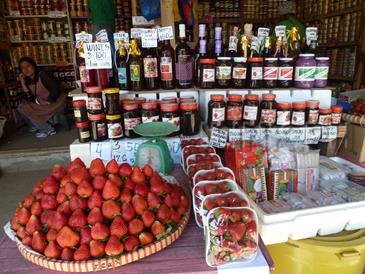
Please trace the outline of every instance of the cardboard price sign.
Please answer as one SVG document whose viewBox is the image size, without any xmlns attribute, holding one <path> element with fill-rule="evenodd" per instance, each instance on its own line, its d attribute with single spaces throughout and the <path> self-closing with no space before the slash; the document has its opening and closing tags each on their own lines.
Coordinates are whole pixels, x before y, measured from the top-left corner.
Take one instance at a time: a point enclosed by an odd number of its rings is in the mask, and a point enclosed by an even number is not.
<svg viewBox="0 0 365 274">
<path fill-rule="evenodd" d="M 228 136 L 228 132 L 225 130 L 220 129 L 213 127 L 212 130 L 210 138 L 210 145 L 219 148 L 224 148 L 226 144 Z"/>
<path fill-rule="evenodd" d="M 101 29 L 96 35 L 96 40 L 99 42 L 110 42 L 108 38 L 107 31 L 105 29 Z"/>
<path fill-rule="evenodd" d="M 173 29 L 172 26 L 168 26 L 166 27 L 162 27 L 158 29 L 158 37 L 160 41 L 168 40 L 172 40 L 174 37 Z"/>
<path fill-rule="evenodd" d="M 310 45 L 311 41 L 315 40 L 316 42 L 317 40 L 317 35 L 318 29 L 315 27 L 307 27 L 306 30 L 306 41 L 308 42 L 306 42 L 308 46 Z"/>
<path fill-rule="evenodd" d="M 305 139 L 305 128 L 293 128 L 290 130 L 289 137 L 289 142 L 292 143 L 303 143 Z"/>
<path fill-rule="evenodd" d="M 110 43 L 106 42 L 108 43 L 84 43 L 85 61 L 86 69 L 108 69 L 112 68 L 112 63 L 111 50 Z"/>
</svg>

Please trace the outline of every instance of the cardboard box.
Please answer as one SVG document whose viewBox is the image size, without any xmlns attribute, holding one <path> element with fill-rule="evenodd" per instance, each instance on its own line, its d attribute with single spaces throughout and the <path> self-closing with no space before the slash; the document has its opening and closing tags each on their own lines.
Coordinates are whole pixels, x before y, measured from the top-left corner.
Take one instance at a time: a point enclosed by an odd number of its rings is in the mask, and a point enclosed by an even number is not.
<svg viewBox="0 0 365 274">
<path fill-rule="evenodd" d="M 353 160 L 359 162 L 365 162 L 365 128 L 359 125 L 347 123 L 347 133 L 343 142 L 340 148 L 340 152 L 347 156 Z"/>
</svg>

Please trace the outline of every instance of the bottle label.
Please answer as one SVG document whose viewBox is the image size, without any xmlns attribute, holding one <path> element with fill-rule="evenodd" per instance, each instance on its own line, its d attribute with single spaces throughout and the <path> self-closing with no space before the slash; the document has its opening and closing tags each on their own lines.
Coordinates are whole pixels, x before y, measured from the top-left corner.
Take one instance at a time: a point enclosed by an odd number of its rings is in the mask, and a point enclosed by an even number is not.
<svg viewBox="0 0 365 274">
<path fill-rule="evenodd" d="M 140 80 L 140 65 L 136 64 L 131 64 L 130 67 L 130 77 L 132 82 L 139 82 Z"/>
<path fill-rule="evenodd" d="M 100 98 L 93 98 L 89 97 L 87 101 L 87 109 L 90 110 L 102 110 L 102 99 Z"/>
<path fill-rule="evenodd" d="M 254 80 L 262 80 L 263 78 L 263 68 L 261 67 L 252 67 L 251 75 L 251 79 Z"/>
<path fill-rule="evenodd" d="M 230 36 L 229 39 L 229 46 L 228 50 L 230 51 L 234 51 L 238 52 L 237 51 L 238 40 L 236 36 Z"/>
<path fill-rule="evenodd" d="M 160 64 L 161 80 L 164 81 L 171 81 L 173 80 L 173 76 L 172 69 L 173 69 L 172 62 L 172 58 L 170 57 L 161 57 L 160 60 Z"/>
<path fill-rule="evenodd" d="M 191 81 L 193 78 L 193 61 L 191 56 L 189 55 L 179 55 L 177 59 L 178 59 L 176 65 L 176 79 L 182 81 Z"/>
<path fill-rule="evenodd" d="M 147 78 L 154 78 L 158 77 L 158 73 L 157 58 L 143 58 L 144 70 L 144 77 Z"/>
<path fill-rule="evenodd" d="M 238 67 L 234 67 L 233 69 L 232 78 L 235 79 L 243 80 L 246 79 L 246 75 L 247 69 L 245 68 Z"/>
<path fill-rule="evenodd" d="M 262 109 L 261 112 L 261 123 L 271 124 L 275 123 L 276 119 L 276 110 L 274 109 Z"/>
<path fill-rule="evenodd" d="M 310 67 L 306 66 L 304 67 L 300 66 L 297 66 L 295 69 L 295 81 L 314 81 L 315 79 L 315 77 L 316 67 Z"/>
<path fill-rule="evenodd" d="M 203 69 L 203 74 L 202 81 L 205 82 L 215 82 L 215 69 Z"/>
<path fill-rule="evenodd" d="M 277 80 L 278 78 L 278 67 L 264 67 L 264 80 Z"/>
<path fill-rule="evenodd" d="M 155 122 L 159 121 L 159 116 L 153 116 L 149 117 L 145 116 L 142 116 L 142 123 Z"/>
<path fill-rule="evenodd" d="M 242 107 L 238 106 L 231 106 L 227 107 L 227 120 L 232 121 L 238 121 L 242 120 Z"/>
<path fill-rule="evenodd" d="M 127 84 L 127 71 L 125 67 L 121 68 L 119 68 L 117 69 L 118 73 L 118 80 L 119 84 Z"/>
<path fill-rule="evenodd" d="M 293 67 L 279 67 L 278 70 L 278 80 L 283 81 L 289 81 L 293 80 Z"/>
<path fill-rule="evenodd" d="M 130 130 L 132 129 L 141 123 L 141 119 L 139 117 L 137 118 L 125 118 L 124 121 L 124 126 L 126 130 Z"/>
<path fill-rule="evenodd" d="M 105 123 L 97 123 L 97 136 L 98 138 L 105 137 L 107 134 L 106 126 Z"/>
<path fill-rule="evenodd" d="M 172 117 L 168 118 L 164 117 L 162 118 L 162 122 L 168 122 L 176 125 L 177 127 L 176 131 L 179 131 L 180 129 L 180 117 Z"/>
<path fill-rule="evenodd" d="M 326 80 L 328 79 L 329 67 L 325 66 L 327 67 L 316 67 L 315 78 L 315 80 Z"/>
<path fill-rule="evenodd" d="M 80 131 L 80 135 L 81 139 L 85 139 L 90 138 L 90 134 L 89 130 L 85 131 Z"/>
<path fill-rule="evenodd" d="M 321 125 L 331 125 L 332 119 L 331 114 L 321 114 L 323 115 L 319 115 L 318 124 Z"/>
<path fill-rule="evenodd" d="M 123 132 L 122 128 L 121 123 L 109 123 L 107 124 L 108 134 L 108 138 L 112 139 L 115 138 L 119 138 L 123 136 Z"/>
<path fill-rule="evenodd" d="M 231 78 L 231 67 L 229 66 L 220 66 L 216 67 L 216 78 L 219 80 L 230 80 Z"/>
<path fill-rule="evenodd" d="M 257 120 L 257 116 L 258 108 L 257 106 L 251 106 L 245 105 L 244 108 L 243 118 L 246 120 L 252 121 L 256 121 Z"/>
<path fill-rule="evenodd" d="M 77 118 L 81 118 L 81 111 L 77 109 L 74 109 L 74 117 Z"/>
<path fill-rule="evenodd" d="M 332 113 L 332 124 L 340 124 L 342 115 L 342 113 Z"/>
<path fill-rule="evenodd" d="M 277 113 L 277 125 L 284 126 L 290 125 L 290 111 L 288 110 L 278 110 Z"/>
<path fill-rule="evenodd" d="M 212 111 L 212 121 L 215 122 L 223 122 L 225 119 L 225 108 L 213 108 Z"/>
<path fill-rule="evenodd" d="M 81 83 L 86 83 L 90 81 L 90 79 L 88 71 L 86 68 L 86 66 L 79 66 L 80 79 Z"/>
<path fill-rule="evenodd" d="M 295 111 L 293 111 L 292 116 L 292 125 L 300 126 L 304 126 L 305 122 L 305 112 L 303 111 L 299 112 Z"/>
<path fill-rule="evenodd" d="M 312 124 L 317 124 L 318 120 L 319 112 L 318 110 L 310 109 L 308 113 L 308 122 L 307 120 L 308 124 L 314 125 Z"/>
</svg>

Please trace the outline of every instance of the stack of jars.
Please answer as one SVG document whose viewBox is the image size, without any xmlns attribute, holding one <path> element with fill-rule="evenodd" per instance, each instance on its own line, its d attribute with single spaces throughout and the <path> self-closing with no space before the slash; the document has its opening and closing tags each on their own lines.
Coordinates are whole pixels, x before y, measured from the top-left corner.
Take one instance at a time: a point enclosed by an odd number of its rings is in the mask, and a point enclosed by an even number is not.
<svg viewBox="0 0 365 274">
<path fill-rule="evenodd" d="M 258 96 L 254 94 L 248 94 L 244 96 L 237 94 L 229 94 L 226 103 L 223 95 L 215 94 L 211 96 L 208 105 L 208 119 L 207 124 L 211 127 L 215 127 L 219 128 L 225 126 L 229 128 L 239 128 L 243 126 L 250 128 L 256 127 L 259 125 L 262 127 L 287 127 L 291 126 L 295 127 L 340 125 L 343 108 L 341 106 L 333 106 L 330 108 L 320 108 L 320 102 L 315 100 L 310 100 L 290 103 L 286 102 L 276 102 L 276 95 L 270 93 L 262 95 L 261 103 Z"/>
</svg>

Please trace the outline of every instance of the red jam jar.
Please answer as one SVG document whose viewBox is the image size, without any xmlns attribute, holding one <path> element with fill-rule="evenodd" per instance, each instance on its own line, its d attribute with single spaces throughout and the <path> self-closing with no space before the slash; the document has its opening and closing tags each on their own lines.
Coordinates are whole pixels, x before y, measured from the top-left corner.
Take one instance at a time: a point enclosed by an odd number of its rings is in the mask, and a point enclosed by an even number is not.
<svg viewBox="0 0 365 274">
<path fill-rule="evenodd" d="M 128 138 L 135 138 L 140 136 L 138 134 L 134 132 L 133 128 L 141 123 L 141 119 L 140 112 L 138 108 L 138 104 L 136 103 L 126 103 L 128 104 L 123 104 L 123 120 L 124 136 Z"/>
<path fill-rule="evenodd" d="M 232 128 L 238 128 L 243 125 L 242 124 L 242 115 L 243 107 L 242 96 L 237 94 L 232 94 L 228 95 L 228 98 L 226 110 L 226 123 L 227 127 Z"/>
<path fill-rule="evenodd" d="M 291 122 L 292 104 L 290 103 L 277 103 L 277 116 L 276 125 L 279 127 L 285 127 L 290 126 Z"/>
<path fill-rule="evenodd" d="M 320 107 L 319 112 L 318 124 L 322 126 L 330 126 L 332 123 L 332 112 L 331 108 L 321 108 Z"/>
<path fill-rule="evenodd" d="M 276 121 L 276 111 L 277 113 L 275 100 L 277 95 L 268 93 L 269 94 L 263 94 L 262 96 L 261 107 L 260 105 L 261 111 L 260 122 L 262 127 L 272 127 L 275 125 Z"/>
<path fill-rule="evenodd" d="M 314 126 L 318 124 L 319 110 L 319 108 L 320 102 L 316 100 L 309 100 L 307 101 L 306 102 L 306 117 L 307 125 L 310 126 Z"/>
<path fill-rule="evenodd" d="M 213 94 L 210 96 L 210 100 L 208 104 L 208 120 L 207 122 L 209 127 L 215 127 L 219 128 L 223 126 L 225 121 L 225 117 L 226 105 L 224 99 L 224 95 Z"/>
<path fill-rule="evenodd" d="M 86 88 L 86 92 L 88 96 L 87 105 L 87 109 L 90 114 L 96 114 L 103 113 L 103 108 L 102 91 L 101 87 L 95 86 L 93 87 L 88 87 Z"/>
<path fill-rule="evenodd" d="M 341 122 L 342 115 L 343 109 L 343 107 L 338 105 L 336 105 L 331 107 L 332 115 L 331 114 L 332 118 L 332 125 L 339 125 Z"/>
<path fill-rule="evenodd" d="M 88 121 L 87 110 L 86 105 L 86 101 L 84 100 L 77 100 L 73 101 L 74 117 L 76 122 L 81 122 Z"/>
<path fill-rule="evenodd" d="M 82 122 L 76 122 L 76 127 L 78 130 L 78 139 L 80 143 L 85 143 L 90 141 L 91 139 L 90 129 L 90 125 L 89 121 L 86 121 Z"/>
<path fill-rule="evenodd" d="M 243 111 L 243 118 L 246 127 L 253 127 L 257 126 L 258 122 L 259 112 L 259 96 L 254 94 L 246 94 L 245 97 Z"/>
<path fill-rule="evenodd" d="M 146 102 L 146 98 L 142 97 L 138 97 L 134 98 L 134 103 L 135 101 L 138 105 L 139 110 L 140 109 L 142 108 L 142 104 Z"/>
<path fill-rule="evenodd" d="M 291 123 L 292 125 L 297 127 L 301 127 L 305 125 L 305 115 L 306 103 L 304 102 L 294 102 L 292 105 L 293 108 L 292 113 Z"/>
<path fill-rule="evenodd" d="M 89 114 L 89 118 L 91 125 L 92 140 L 95 141 L 101 141 L 107 139 L 108 135 L 107 134 L 107 127 L 105 119 L 105 114 L 103 113 L 99 114 Z"/>
<path fill-rule="evenodd" d="M 179 105 L 176 103 L 165 103 L 160 105 L 161 111 L 161 121 L 163 122 L 167 122 L 175 124 L 177 127 L 176 131 L 168 136 L 174 136 L 179 135 L 181 131 L 180 128 L 180 124 Z"/>
<path fill-rule="evenodd" d="M 159 121 L 159 110 L 157 104 L 153 102 L 147 102 L 142 104 L 142 123 L 155 122 Z"/>
<path fill-rule="evenodd" d="M 190 136 L 198 134 L 200 130 L 200 116 L 198 108 L 198 104 L 194 102 L 195 103 L 189 102 L 184 103 L 180 104 L 180 122 L 182 134 L 185 136 Z"/>
</svg>

